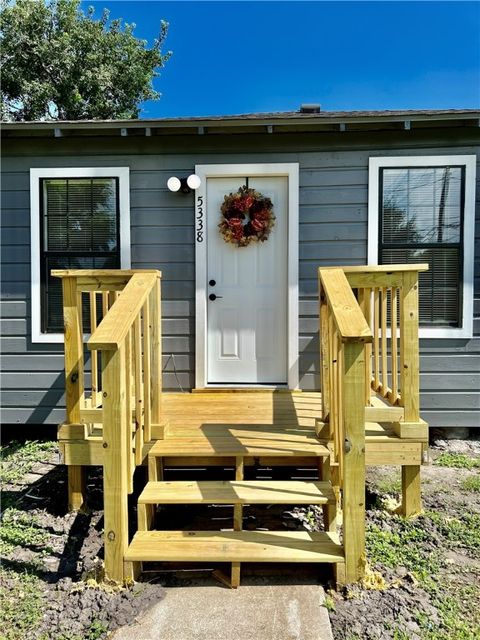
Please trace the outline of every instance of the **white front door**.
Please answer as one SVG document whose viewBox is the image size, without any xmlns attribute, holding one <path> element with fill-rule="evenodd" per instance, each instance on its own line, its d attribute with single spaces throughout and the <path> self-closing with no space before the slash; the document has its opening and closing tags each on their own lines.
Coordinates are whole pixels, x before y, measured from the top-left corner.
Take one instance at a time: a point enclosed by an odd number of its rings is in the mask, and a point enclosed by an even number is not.
<svg viewBox="0 0 480 640">
<path fill-rule="evenodd" d="M 206 185 L 206 232 L 207 255 L 205 291 L 207 308 L 206 356 L 207 372 L 207 384 L 286 384 L 288 379 L 288 321 L 288 176 L 270 176 L 266 177 L 249 177 L 248 186 L 271 198 L 276 219 L 272 232 L 266 241 L 239 248 L 225 242 L 218 228 L 221 217 L 220 208 L 225 195 L 238 190 L 245 182 L 245 177 L 208 177 Z M 214 300 L 210 300 L 211 293 L 218 297 Z"/>
</svg>

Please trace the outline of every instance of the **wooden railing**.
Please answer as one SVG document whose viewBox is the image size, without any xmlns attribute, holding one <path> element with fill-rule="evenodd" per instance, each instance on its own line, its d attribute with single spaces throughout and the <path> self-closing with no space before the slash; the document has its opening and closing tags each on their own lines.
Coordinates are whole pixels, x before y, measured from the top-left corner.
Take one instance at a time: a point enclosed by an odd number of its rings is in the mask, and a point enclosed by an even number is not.
<svg viewBox="0 0 480 640">
<path fill-rule="evenodd" d="M 161 368 L 161 274 L 157 271 L 94 270 L 90 271 L 72 271 L 52 271 L 52 275 L 62 278 L 64 305 L 67 425 L 86 429 L 82 437 L 100 433 L 103 441 L 105 544 L 105 569 L 110 578 L 120 581 L 125 579 L 123 556 L 128 543 L 127 495 L 133 491 L 133 473 L 144 457 L 144 443 L 151 441 L 153 428 L 157 439 L 161 434 L 162 421 L 161 410 L 162 387 Z M 91 353 L 90 396 L 85 391 L 84 342 L 82 319 L 85 315 L 84 303 L 88 300 L 91 335 L 86 344 Z M 74 495 L 82 469 L 74 466 L 69 468 L 72 489 L 70 499 L 71 506 L 78 509 L 80 498 Z M 97 323 L 99 315 L 103 318 Z"/>
<path fill-rule="evenodd" d="M 333 443 L 332 458 L 330 462 L 330 474 L 333 485 L 342 490 L 343 518 L 343 532 L 345 555 L 345 582 L 354 582 L 364 576 L 365 563 L 365 345 L 372 341 L 372 333 L 342 269 L 319 269 L 320 305 L 320 330 L 321 342 L 323 421 L 328 432 L 327 437 Z"/>
<path fill-rule="evenodd" d="M 367 383 L 365 389 L 365 403 L 367 407 L 367 419 L 374 421 L 389 421 L 399 437 L 427 437 L 427 425 L 420 418 L 419 383 L 419 331 L 418 278 L 419 272 L 429 270 L 426 264 L 344 267 L 343 271 L 352 289 L 357 292 L 357 299 L 373 335 L 373 343 L 367 347 L 365 376 Z"/>
<path fill-rule="evenodd" d="M 369 422 L 388 423 L 399 438 L 412 438 L 422 441 L 428 440 L 428 426 L 419 416 L 419 338 L 418 273 L 429 269 L 427 264 L 408 265 L 368 266 L 319 268 L 322 417 L 317 426 L 319 436 L 329 440 L 332 452 L 328 470 L 334 486 L 340 494 L 344 513 L 344 539 L 347 582 L 355 581 L 363 574 L 365 554 L 364 520 L 365 516 L 365 429 Z M 419 481 L 418 467 L 405 465 L 402 469 L 402 487 Z M 419 511 L 414 504 L 408 511 Z"/>
</svg>

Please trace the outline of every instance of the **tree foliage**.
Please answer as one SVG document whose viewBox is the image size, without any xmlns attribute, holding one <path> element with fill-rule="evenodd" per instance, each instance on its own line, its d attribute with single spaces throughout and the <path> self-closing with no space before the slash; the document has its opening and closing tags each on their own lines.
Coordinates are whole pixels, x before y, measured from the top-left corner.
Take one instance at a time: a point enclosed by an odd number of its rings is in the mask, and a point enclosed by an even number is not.
<svg viewBox="0 0 480 640">
<path fill-rule="evenodd" d="M 167 35 L 168 24 L 162 20 L 158 37 L 149 49 L 145 40 L 138 39 L 134 34 L 135 24 L 123 24 L 121 19 L 110 20 L 108 11 L 104 10 L 100 19 L 95 19 L 92 7 L 84 14 L 80 7 L 80 0 L 1 0 L 0 34 L 1 44 L 0 60 L 2 75 L 2 120 L 57 120 L 131 118 L 138 117 L 142 100 L 159 99 L 160 95 L 153 87 L 153 81 L 172 53 L 162 54 L 162 46 Z"/>
</svg>

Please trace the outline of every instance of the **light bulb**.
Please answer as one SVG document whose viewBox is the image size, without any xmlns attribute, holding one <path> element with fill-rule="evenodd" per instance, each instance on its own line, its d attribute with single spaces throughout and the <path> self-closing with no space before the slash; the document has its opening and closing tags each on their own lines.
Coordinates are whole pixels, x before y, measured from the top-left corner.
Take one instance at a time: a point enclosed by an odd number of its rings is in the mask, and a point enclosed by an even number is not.
<svg viewBox="0 0 480 640">
<path fill-rule="evenodd" d="M 200 177 L 195 174 L 192 174 L 188 176 L 187 180 L 187 184 L 190 189 L 195 190 L 199 188 L 201 184 L 201 180 Z"/>
<path fill-rule="evenodd" d="M 180 179 L 174 176 L 173 176 L 169 178 L 167 182 L 167 186 L 170 191 L 175 192 L 179 191 L 181 187 L 181 183 Z"/>
</svg>

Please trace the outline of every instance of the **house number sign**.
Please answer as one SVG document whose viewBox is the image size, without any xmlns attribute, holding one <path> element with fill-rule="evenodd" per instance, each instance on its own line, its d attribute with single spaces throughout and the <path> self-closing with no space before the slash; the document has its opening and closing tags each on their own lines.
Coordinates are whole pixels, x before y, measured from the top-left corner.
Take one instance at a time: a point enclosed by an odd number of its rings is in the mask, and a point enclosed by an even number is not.
<svg viewBox="0 0 480 640">
<path fill-rule="evenodd" d="M 200 243 L 204 241 L 204 209 L 203 196 L 199 195 L 197 198 L 197 203 L 196 226 L 196 242 Z"/>
</svg>

